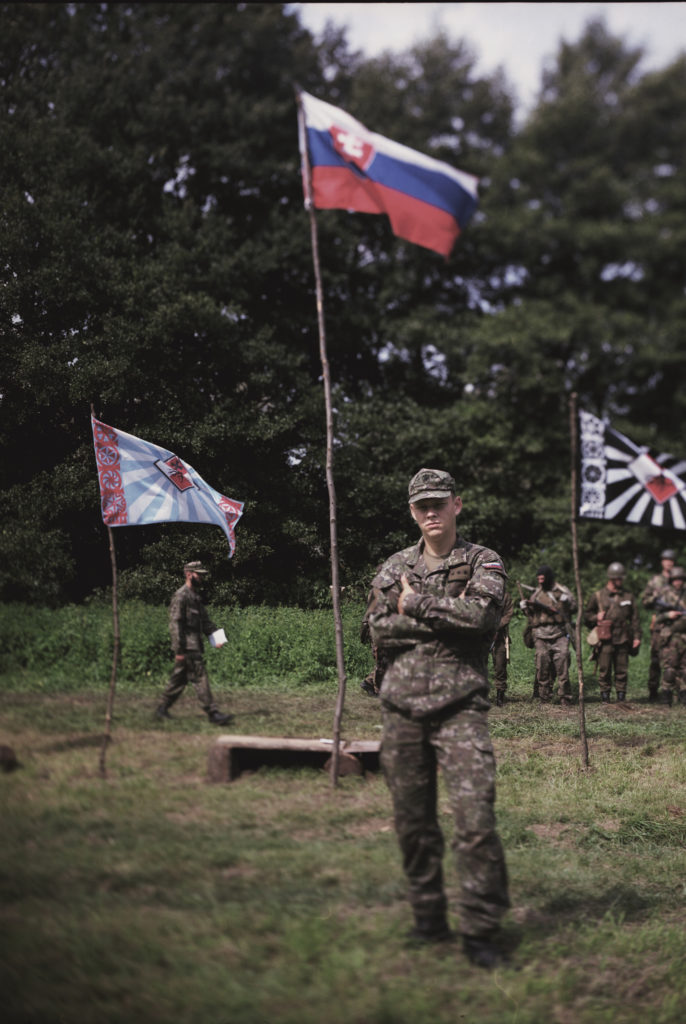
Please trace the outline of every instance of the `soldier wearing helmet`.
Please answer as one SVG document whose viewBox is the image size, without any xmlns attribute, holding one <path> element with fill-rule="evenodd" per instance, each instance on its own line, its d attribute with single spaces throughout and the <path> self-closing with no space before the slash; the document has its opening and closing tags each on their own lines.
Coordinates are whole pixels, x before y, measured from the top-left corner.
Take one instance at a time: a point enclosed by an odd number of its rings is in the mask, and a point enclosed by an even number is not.
<svg viewBox="0 0 686 1024">
<path fill-rule="evenodd" d="M 577 610 L 577 604 L 570 590 L 556 580 L 553 569 L 546 564 L 537 569 L 537 586 L 528 598 L 520 600 L 520 607 L 526 614 L 534 638 L 536 683 L 540 702 L 545 703 L 551 701 L 553 681 L 557 678 L 559 702 L 562 706 L 572 704 L 569 676 L 570 652 L 570 638 L 572 631 L 571 617 Z"/>
<path fill-rule="evenodd" d="M 641 596 L 641 602 L 644 608 L 654 611 L 650 623 L 650 659 L 648 680 L 649 702 L 655 702 L 658 698 L 658 691 L 660 683 L 661 663 L 659 636 L 659 628 L 657 628 L 655 608 L 657 599 L 664 596 L 664 592 L 670 583 L 670 573 L 675 563 L 675 551 L 671 549 L 666 549 L 661 552 L 661 571 L 650 578 Z"/>
<path fill-rule="evenodd" d="M 636 602 L 633 594 L 624 586 L 625 568 L 620 562 L 614 561 L 607 567 L 607 585 L 592 594 L 585 608 L 584 621 L 589 628 L 597 630 L 598 640 L 596 647 L 598 676 L 602 702 L 609 702 L 613 678 L 618 702 L 625 701 L 628 678 L 628 657 L 638 652 L 642 633 Z"/>
<path fill-rule="evenodd" d="M 675 692 L 680 704 L 686 705 L 686 571 L 681 567 L 673 567 L 670 572 L 669 586 L 663 590 L 656 603 L 656 633 L 658 637 L 662 675 L 659 698 L 661 704 L 671 706 Z"/>
</svg>

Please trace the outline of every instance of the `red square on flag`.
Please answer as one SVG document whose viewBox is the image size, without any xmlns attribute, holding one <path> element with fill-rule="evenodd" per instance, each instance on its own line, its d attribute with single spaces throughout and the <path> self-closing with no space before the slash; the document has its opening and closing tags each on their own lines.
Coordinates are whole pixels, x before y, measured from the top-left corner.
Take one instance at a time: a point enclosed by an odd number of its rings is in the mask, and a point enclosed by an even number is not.
<svg viewBox="0 0 686 1024">
<path fill-rule="evenodd" d="M 173 456 L 165 461 L 156 461 L 155 464 L 160 471 L 182 492 L 193 487 L 194 485 L 183 462 L 177 456 Z"/>
</svg>

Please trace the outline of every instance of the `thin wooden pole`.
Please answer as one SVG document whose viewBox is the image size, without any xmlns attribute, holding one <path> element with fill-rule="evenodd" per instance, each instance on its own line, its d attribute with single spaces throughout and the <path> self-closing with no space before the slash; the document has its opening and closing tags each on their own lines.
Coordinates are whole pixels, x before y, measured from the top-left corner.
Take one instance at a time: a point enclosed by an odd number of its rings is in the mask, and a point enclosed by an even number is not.
<svg viewBox="0 0 686 1024">
<path fill-rule="evenodd" d="M 101 778 L 106 778 L 106 752 L 111 739 L 111 727 L 118 666 L 121 644 L 118 610 L 117 585 L 117 570 L 116 555 L 112 528 L 108 526 L 110 558 L 112 569 L 112 594 L 113 628 L 113 656 L 105 722 L 105 729 L 100 754 L 99 765 Z"/>
<path fill-rule="evenodd" d="M 330 544 L 332 591 L 338 683 L 338 690 L 333 729 L 333 747 L 331 763 L 331 779 L 334 789 L 338 784 L 339 752 L 341 733 L 341 722 L 345 698 L 346 680 L 344 657 L 342 619 L 341 614 L 338 554 L 336 497 L 333 470 L 334 434 L 330 374 L 327 352 L 323 304 L 323 295 L 319 259 L 317 226 L 311 188 L 311 173 L 308 156 L 304 115 L 300 93 L 296 88 L 299 137 L 305 198 L 305 206 L 309 213 L 312 251 L 316 289 L 316 301 L 319 336 L 319 347 L 324 389 L 326 422 L 326 476 L 329 501 Z"/>
<path fill-rule="evenodd" d="M 579 698 L 579 724 L 582 764 L 584 768 L 589 768 L 589 754 L 585 718 L 584 682 L 581 625 L 583 606 L 579 564 L 577 526 L 578 500 L 578 481 L 577 477 L 578 457 L 578 422 L 577 395 L 574 391 L 570 397 L 571 479 L 571 524 L 573 559 L 578 610 L 575 633 L 576 643 L 576 656 Z"/>
</svg>

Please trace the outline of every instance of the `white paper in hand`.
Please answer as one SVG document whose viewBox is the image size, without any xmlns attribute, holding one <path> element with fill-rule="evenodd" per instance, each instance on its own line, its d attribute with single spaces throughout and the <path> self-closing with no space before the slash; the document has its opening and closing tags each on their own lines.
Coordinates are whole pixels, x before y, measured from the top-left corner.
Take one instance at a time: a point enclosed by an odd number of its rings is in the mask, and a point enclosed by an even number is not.
<svg viewBox="0 0 686 1024">
<path fill-rule="evenodd" d="M 227 642 L 227 638 L 224 629 L 220 628 L 213 632 L 209 637 L 210 645 L 215 648 L 218 648 L 222 646 Z"/>
</svg>

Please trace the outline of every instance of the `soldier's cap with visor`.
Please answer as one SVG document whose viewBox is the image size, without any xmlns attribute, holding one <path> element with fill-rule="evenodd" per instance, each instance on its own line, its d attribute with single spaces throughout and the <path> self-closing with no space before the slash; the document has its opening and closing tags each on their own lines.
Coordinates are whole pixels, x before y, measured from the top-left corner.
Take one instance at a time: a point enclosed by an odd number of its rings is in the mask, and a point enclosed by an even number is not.
<svg viewBox="0 0 686 1024">
<path fill-rule="evenodd" d="M 456 495 L 456 485 L 452 476 L 447 472 L 434 469 L 423 468 L 414 475 L 409 484 L 408 491 L 408 497 L 410 505 L 426 499 L 443 499 L 452 497 Z"/>
<path fill-rule="evenodd" d="M 202 563 L 199 561 L 192 561 L 185 564 L 183 568 L 184 574 L 191 573 L 196 573 L 200 575 L 209 575 L 209 570 L 203 567 Z"/>
</svg>

